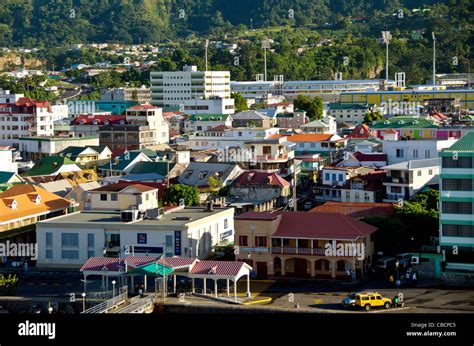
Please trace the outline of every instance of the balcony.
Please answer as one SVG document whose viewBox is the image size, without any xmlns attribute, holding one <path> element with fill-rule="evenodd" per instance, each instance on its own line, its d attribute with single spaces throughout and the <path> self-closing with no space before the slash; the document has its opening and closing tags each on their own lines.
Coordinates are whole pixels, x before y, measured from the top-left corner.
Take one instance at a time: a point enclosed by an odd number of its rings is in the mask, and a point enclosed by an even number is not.
<svg viewBox="0 0 474 346">
<path fill-rule="evenodd" d="M 271 253 L 274 254 L 278 254 L 299 255 L 307 255 L 324 256 L 325 254 L 325 249 L 323 248 L 307 248 L 287 247 L 272 247 L 272 249 Z"/>
<path fill-rule="evenodd" d="M 410 179 L 402 177 L 396 177 L 387 176 L 384 180 L 385 183 L 404 184 L 411 184 L 413 183 L 413 179 L 412 178 Z"/>
<path fill-rule="evenodd" d="M 259 155 L 256 156 L 257 161 L 262 162 L 285 162 L 287 161 L 289 156 L 288 155 L 286 152 L 285 154 L 273 155 L 269 154 Z"/>
<path fill-rule="evenodd" d="M 243 253 L 267 253 L 271 250 L 269 248 L 265 247 L 240 247 L 240 252 Z"/>
</svg>

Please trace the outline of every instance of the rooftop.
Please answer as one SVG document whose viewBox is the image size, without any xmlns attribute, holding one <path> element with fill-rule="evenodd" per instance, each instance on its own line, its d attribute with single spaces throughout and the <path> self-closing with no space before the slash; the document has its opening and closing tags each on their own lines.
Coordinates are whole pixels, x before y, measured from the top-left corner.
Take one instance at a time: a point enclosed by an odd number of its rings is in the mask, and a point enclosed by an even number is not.
<svg viewBox="0 0 474 346">
<path fill-rule="evenodd" d="M 434 158 L 432 159 L 428 159 L 412 160 L 398 163 L 382 167 L 382 169 L 387 170 L 404 170 L 419 169 L 433 167 L 440 166 L 440 162 L 439 158 Z"/>
<path fill-rule="evenodd" d="M 466 134 L 457 141 L 452 146 L 448 148 L 443 150 L 445 152 L 468 152 L 473 153 L 474 151 L 474 132 L 469 132 Z"/>
</svg>

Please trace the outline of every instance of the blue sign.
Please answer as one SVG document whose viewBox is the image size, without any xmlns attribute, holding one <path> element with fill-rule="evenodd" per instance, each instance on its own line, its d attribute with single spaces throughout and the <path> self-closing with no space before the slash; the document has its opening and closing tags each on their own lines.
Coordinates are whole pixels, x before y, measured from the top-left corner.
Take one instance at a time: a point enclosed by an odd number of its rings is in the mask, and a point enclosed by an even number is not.
<svg viewBox="0 0 474 346">
<path fill-rule="evenodd" d="M 140 244 L 146 244 L 147 242 L 147 234 L 145 233 L 138 233 L 137 236 L 137 243 Z"/>
<path fill-rule="evenodd" d="M 174 234 L 175 239 L 174 250 L 175 255 L 181 256 L 181 246 L 182 248 L 181 239 L 181 231 L 175 231 Z"/>
<path fill-rule="evenodd" d="M 220 234 L 220 236 L 221 240 L 222 240 L 231 236 L 232 236 L 233 232 L 233 230 L 230 230 L 226 231 Z"/>
</svg>

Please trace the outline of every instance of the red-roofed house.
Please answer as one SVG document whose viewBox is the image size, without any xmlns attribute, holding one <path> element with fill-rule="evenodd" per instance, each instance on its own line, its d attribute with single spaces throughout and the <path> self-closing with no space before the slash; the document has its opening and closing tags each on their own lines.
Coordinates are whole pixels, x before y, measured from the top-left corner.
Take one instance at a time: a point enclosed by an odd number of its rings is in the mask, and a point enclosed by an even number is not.
<svg viewBox="0 0 474 346">
<path fill-rule="evenodd" d="M 238 252 L 236 256 L 237 260 L 245 261 L 255 269 L 258 277 L 275 276 L 281 276 L 335 279 L 342 279 L 351 280 L 351 271 L 355 270 L 356 278 L 360 278 L 365 273 L 367 266 L 372 260 L 374 250 L 373 235 L 377 228 L 349 216 L 332 213 L 317 213 L 297 212 L 257 213 L 246 213 L 235 218 L 235 236 Z"/>
<path fill-rule="evenodd" d="M 388 159 L 386 154 L 378 153 L 365 153 L 358 151 L 351 154 L 345 159 L 337 165 L 343 167 L 362 167 L 362 166 L 379 168 L 387 165 Z"/>
<path fill-rule="evenodd" d="M 362 218 L 372 216 L 388 216 L 392 215 L 395 211 L 394 205 L 391 203 L 367 203 L 357 202 L 359 203 L 351 202 L 327 202 L 322 205 L 316 207 L 308 212 L 323 213 L 333 213 L 346 215 L 355 218 Z"/>
</svg>

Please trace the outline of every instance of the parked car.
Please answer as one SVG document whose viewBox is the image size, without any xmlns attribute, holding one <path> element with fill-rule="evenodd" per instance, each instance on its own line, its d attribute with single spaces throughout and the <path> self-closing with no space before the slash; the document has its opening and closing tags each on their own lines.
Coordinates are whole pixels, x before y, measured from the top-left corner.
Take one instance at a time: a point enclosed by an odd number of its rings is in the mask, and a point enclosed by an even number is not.
<svg viewBox="0 0 474 346">
<path fill-rule="evenodd" d="M 378 259 L 375 264 L 378 269 L 387 270 L 391 270 L 395 268 L 396 266 L 396 258 L 392 257 L 385 257 Z"/>
<path fill-rule="evenodd" d="M 356 305 L 363 308 L 367 311 L 371 310 L 373 308 L 380 307 L 384 307 L 388 310 L 392 305 L 392 300 L 388 298 L 382 297 L 379 293 L 375 292 L 376 293 L 358 293 L 355 297 L 355 301 Z"/>
<path fill-rule="evenodd" d="M 397 254 L 395 257 L 399 262 L 400 267 L 406 268 L 410 266 L 411 265 L 412 255 L 411 253 L 405 253 L 401 254 Z"/>
<path fill-rule="evenodd" d="M 352 293 L 343 299 L 341 303 L 346 308 L 353 308 L 356 306 L 356 302 L 355 299 L 356 293 Z"/>
</svg>

